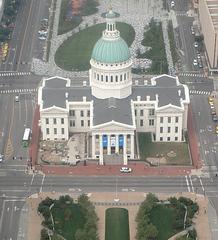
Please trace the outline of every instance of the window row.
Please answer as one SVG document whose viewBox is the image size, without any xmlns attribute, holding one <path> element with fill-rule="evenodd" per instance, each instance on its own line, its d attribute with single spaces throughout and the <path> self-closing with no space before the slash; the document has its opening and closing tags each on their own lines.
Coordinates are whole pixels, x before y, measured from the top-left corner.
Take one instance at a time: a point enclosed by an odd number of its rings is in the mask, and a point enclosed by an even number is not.
<svg viewBox="0 0 218 240">
<path fill-rule="evenodd" d="M 139 116 L 144 116 L 146 110 L 142 109 L 141 109 L 137 111 L 137 109 L 135 109 L 135 116 L 138 116 L 139 113 Z M 148 109 L 149 111 L 149 116 L 154 116 L 155 114 L 155 109 Z"/>
<path fill-rule="evenodd" d="M 102 82 L 120 82 L 125 81 L 129 79 L 129 72 L 123 74 L 117 75 L 113 76 L 115 75 L 105 75 L 94 72 L 94 79 Z"/>
<path fill-rule="evenodd" d="M 76 125 L 76 121 L 74 120 L 70 120 L 70 127 L 75 127 Z M 82 120 L 80 122 L 80 127 L 84 127 L 85 126 L 85 122 L 86 121 Z M 87 121 L 87 125 L 89 128 L 90 124 L 90 120 Z"/>
<path fill-rule="evenodd" d="M 175 117 L 160 117 L 160 123 L 163 123 L 164 122 L 164 118 L 167 118 L 167 122 L 170 123 L 173 121 L 174 118 L 175 123 L 178 123 L 179 121 L 179 117 L 177 116 Z"/>
<path fill-rule="evenodd" d="M 167 127 L 167 133 L 170 133 L 172 128 L 171 127 Z M 175 130 L 174 133 L 178 133 L 178 127 L 176 126 L 174 130 Z M 160 127 L 160 133 L 163 133 L 164 128 L 162 127 Z"/>
<path fill-rule="evenodd" d="M 80 117 L 84 117 L 86 115 L 88 117 L 90 117 L 90 110 L 84 111 L 86 110 L 81 110 L 80 113 Z M 70 116 L 75 116 L 75 110 L 70 110 L 69 113 Z"/>
<path fill-rule="evenodd" d="M 50 128 L 46 128 L 46 134 L 49 135 L 50 133 L 51 128 L 50 130 Z M 58 131 L 57 132 L 57 128 L 53 128 L 53 134 L 55 134 L 56 135 Z M 64 135 L 65 133 L 65 129 L 63 128 L 61 128 L 61 134 Z"/>
<path fill-rule="evenodd" d="M 45 123 L 47 124 L 54 123 L 52 124 L 57 124 L 57 122 L 59 118 L 45 118 Z M 61 125 L 62 124 L 64 124 L 64 118 L 60 118 Z"/>
<path fill-rule="evenodd" d="M 172 136 L 172 139 L 171 137 L 167 137 L 167 141 L 178 141 L 178 137 L 174 137 L 174 140 Z M 160 137 L 160 141 L 163 141 L 163 137 Z"/>
<path fill-rule="evenodd" d="M 154 119 L 149 119 L 149 126 L 154 126 Z M 140 119 L 140 127 L 143 127 L 144 125 L 144 120 L 142 119 Z"/>
</svg>

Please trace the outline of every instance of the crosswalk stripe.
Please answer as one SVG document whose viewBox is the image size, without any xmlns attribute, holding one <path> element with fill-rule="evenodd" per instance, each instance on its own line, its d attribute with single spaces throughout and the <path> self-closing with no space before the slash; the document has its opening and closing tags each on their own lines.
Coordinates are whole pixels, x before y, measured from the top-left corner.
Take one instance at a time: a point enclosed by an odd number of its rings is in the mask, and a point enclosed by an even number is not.
<svg viewBox="0 0 218 240">
<path fill-rule="evenodd" d="M 34 89 L 19 89 L 5 90 L 0 90 L 0 94 L 16 93 L 26 93 L 37 92 L 37 88 L 32 88 Z"/>
<path fill-rule="evenodd" d="M 20 76 L 31 75 L 31 72 L 0 72 L 0 76 Z"/>
</svg>

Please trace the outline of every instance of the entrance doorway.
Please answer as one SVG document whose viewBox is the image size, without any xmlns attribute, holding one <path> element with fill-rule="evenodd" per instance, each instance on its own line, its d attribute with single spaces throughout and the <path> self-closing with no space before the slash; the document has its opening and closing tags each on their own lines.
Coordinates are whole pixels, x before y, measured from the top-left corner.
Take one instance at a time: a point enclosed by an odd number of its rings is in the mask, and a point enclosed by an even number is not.
<svg viewBox="0 0 218 240">
<path fill-rule="evenodd" d="M 113 145 L 111 148 L 111 154 L 115 154 L 115 147 Z"/>
</svg>

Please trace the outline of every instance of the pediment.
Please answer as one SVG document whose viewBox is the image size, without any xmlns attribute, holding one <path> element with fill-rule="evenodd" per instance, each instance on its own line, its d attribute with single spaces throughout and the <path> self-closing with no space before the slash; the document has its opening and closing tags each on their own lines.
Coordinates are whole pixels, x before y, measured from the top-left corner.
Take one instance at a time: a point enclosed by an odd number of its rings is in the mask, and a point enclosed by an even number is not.
<svg viewBox="0 0 218 240">
<path fill-rule="evenodd" d="M 156 110 L 156 112 L 160 112 L 173 113 L 183 112 L 183 109 L 180 107 L 172 105 L 168 105 L 168 106 L 161 107 Z"/>
<path fill-rule="evenodd" d="M 120 123 L 112 121 L 110 122 L 109 122 L 102 124 L 93 126 L 92 129 L 106 131 L 121 131 L 130 130 L 134 130 L 135 128 L 134 126 Z"/>
<path fill-rule="evenodd" d="M 53 106 L 42 110 L 41 112 L 46 113 L 55 114 L 62 113 L 66 113 L 67 111 L 68 110 L 59 107 Z"/>
</svg>

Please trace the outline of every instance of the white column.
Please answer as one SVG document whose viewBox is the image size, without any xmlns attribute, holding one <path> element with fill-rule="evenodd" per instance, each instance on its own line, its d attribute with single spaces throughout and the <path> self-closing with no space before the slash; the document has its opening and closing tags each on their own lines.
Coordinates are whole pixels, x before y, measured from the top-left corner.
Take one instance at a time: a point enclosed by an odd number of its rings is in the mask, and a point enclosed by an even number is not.
<svg viewBox="0 0 218 240">
<path fill-rule="evenodd" d="M 119 154 L 119 135 L 117 135 L 119 134 L 115 135 L 116 139 L 116 143 L 115 150 L 116 153 Z"/>
<path fill-rule="evenodd" d="M 125 133 L 123 136 L 123 142 L 124 140 L 123 145 L 123 159 L 124 165 L 127 165 L 128 161 L 127 160 L 127 152 L 126 154 L 127 150 L 127 145 L 126 147 L 127 143 L 126 140 L 127 142 L 127 136 Z"/>
<path fill-rule="evenodd" d="M 134 156 L 134 134 L 131 134 L 131 157 L 133 160 Z"/>
<path fill-rule="evenodd" d="M 99 141 L 100 139 L 99 144 L 99 148 L 100 146 L 99 151 L 100 149 L 99 163 L 101 165 L 103 165 L 103 141 L 102 136 L 103 138 L 102 134 L 100 135 L 99 136 Z"/>
<path fill-rule="evenodd" d="M 108 141 L 107 148 L 107 154 L 110 155 L 111 155 L 111 141 L 110 137 L 112 136 L 108 135 L 107 136 Z"/>
<path fill-rule="evenodd" d="M 92 135 L 92 157 L 94 160 L 95 156 L 95 151 L 96 153 L 95 145 L 96 139 L 96 135 Z"/>
</svg>

